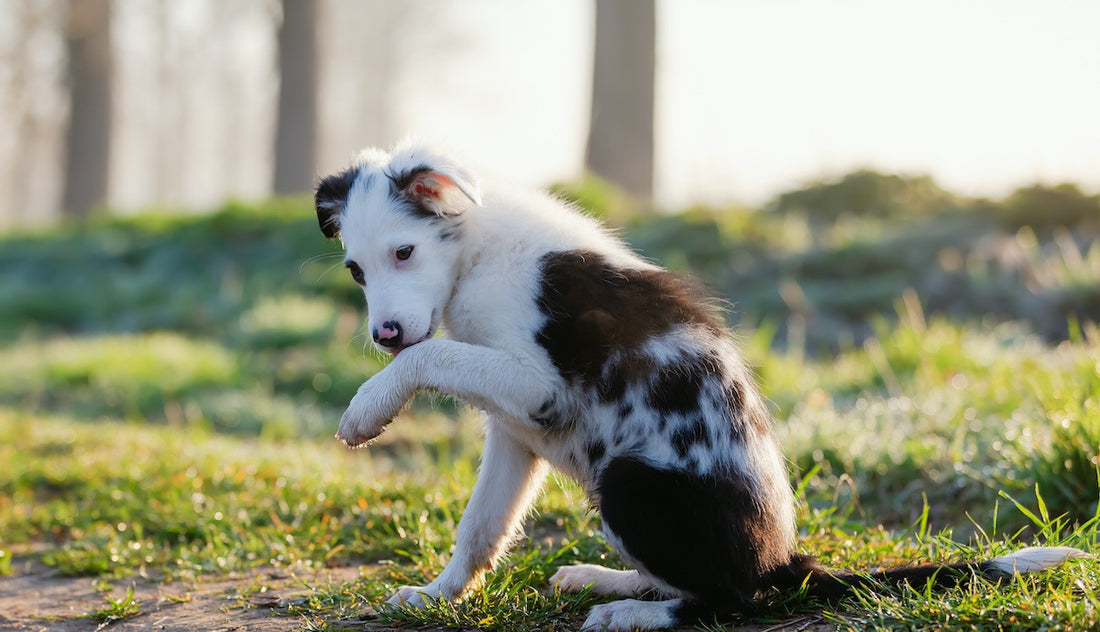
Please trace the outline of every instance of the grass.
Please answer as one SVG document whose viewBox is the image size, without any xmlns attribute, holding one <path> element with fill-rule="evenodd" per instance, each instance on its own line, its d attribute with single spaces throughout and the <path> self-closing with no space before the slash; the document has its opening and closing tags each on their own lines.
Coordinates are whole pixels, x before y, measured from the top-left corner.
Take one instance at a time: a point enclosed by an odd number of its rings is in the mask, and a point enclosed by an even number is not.
<svg viewBox="0 0 1100 632">
<path fill-rule="evenodd" d="M 425 610 L 379 608 L 379 602 L 398 585 L 423 583 L 441 570 L 473 480 L 476 440 L 453 436 L 476 434 L 472 418 L 459 424 L 436 418 L 438 443 L 449 442 L 447 458 L 400 435 L 430 432 L 431 419 L 405 419 L 379 449 L 349 452 L 327 441 L 281 442 L 214 434 L 198 429 L 102 422 L 93 427 L 80 421 L 4 418 L 3 460 L 14 467 L 6 477 L 0 531 L 17 553 L 33 542 L 49 542 L 43 559 L 62 573 L 124 581 L 135 573 L 169 582 L 262 567 L 301 569 L 346 566 L 362 568 L 356 580 L 300 587 L 306 599 L 286 611 L 311 617 L 319 629 L 338 629 L 368 606 L 378 608 L 383 621 L 396 625 L 424 625 L 495 630 L 570 628 L 596 600 L 589 596 L 554 596 L 545 583 L 558 564 L 588 562 L 621 565 L 597 533 L 598 519 L 586 512 L 581 492 L 566 482 L 553 480 L 528 525 L 530 535 L 486 584 L 462 604 L 437 604 Z M 983 523 L 983 530 L 964 540 L 950 530 L 933 533 L 927 506 L 910 527 L 877 528 L 873 504 L 854 511 L 852 502 L 833 503 L 835 492 L 816 474 L 803 485 L 802 548 L 839 567 L 864 568 L 915 561 L 973 559 L 999 554 L 1034 540 L 1098 550 L 1095 520 L 1073 528 L 1020 491 L 1022 513 L 1007 501 L 998 504 L 1000 515 Z M 1081 606 L 1098 590 L 1099 566 L 1087 559 L 1047 573 L 997 586 L 981 583 L 923 596 L 910 592 L 861 595 L 858 600 L 824 612 L 843 626 L 905 629 L 915 611 L 928 623 L 936 612 L 930 602 L 952 605 L 940 611 L 939 625 L 947 625 L 964 606 L 977 629 L 997 629 L 1008 611 L 1030 626 L 1042 612 L 1084 630 L 1097 623 L 1097 610 Z M 817 603 L 775 597 L 753 621 L 766 621 L 819 611 Z M 974 602 L 979 595 L 993 596 L 999 605 L 993 609 Z M 1016 526 L 1022 517 L 1032 528 L 1022 531 Z M 436 467 L 452 457 L 452 467 Z"/>
<path fill-rule="evenodd" d="M 446 398 L 421 396 L 375 447 L 349 452 L 330 439 L 340 412 L 362 380 L 382 366 L 360 334 L 362 296 L 339 268 L 338 248 L 321 240 L 304 199 L 252 207 L 237 204 L 201 218 L 160 215 L 101 220 L 44 234 L 0 236 L 0 575 L 18 574 L 31 557 L 68 576 L 93 578 L 104 589 L 126 586 L 136 576 L 167 583 L 273 568 L 300 574 L 299 595 L 276 609 L 310 630 L 360 628 L 363 610 L 376 607 L 381 625 L 498 630 L 573 630 L 597 597 L 555 595 L 545 583 L 559 564 L 586 562 L 623 566 L 599 535 L 599 522 L 574 484 L 552 479 L 527 527 L 529 536 L 467 601 L 416 610 L 378 606 L 398 585 L 425 583 L 443 568 L 476 473 L 480 444 L 477 416 Z M 1005 228 L 1005 215 L 947 210 L 895 217 L 838 216 L 825 223 L 797 211 L 764 213 L 747 209 L 695 209 L 676 217 L 633 218 L 620 198 L 594 194 L 642 251 L 675 267 L 693 269 L 734 304 L 742 344 L 772 403 L 799 497 L 800 546 L 832 566 L 862 569 L 907 562 L 988 558 L 1031 543 L 1067 544 L 1096 552 L 1100 440 L 1099 244 L 1093 224 Z M 798 595 L 768 595 L 761 610 L 736 625 L 821 616 L 840 629 L 1091 629 L 1100 624 L 1096 601 L 1100 564 L 1080 559 L 1053 571 L 997 584 L 977 580 L 952 590 L 865 591 L 837 606 L 823 606 Z M 87 614 L 103 624 L 141 612 L 132 592 Z M 236 608 L 266 587 L 244 583 Z M 326 568 L 357 569 L 339 579 L 319 579 Z"/>
<path fill-rule="evenodd" d="M 123 597 L 119 598 L 106 597 L 108 604 L 102 608 L 81 617 L 87 618 L 105 625 L 140 614 L 141 601 L 134 598 L 134 588 L 132 584 Z"/>
</svg>

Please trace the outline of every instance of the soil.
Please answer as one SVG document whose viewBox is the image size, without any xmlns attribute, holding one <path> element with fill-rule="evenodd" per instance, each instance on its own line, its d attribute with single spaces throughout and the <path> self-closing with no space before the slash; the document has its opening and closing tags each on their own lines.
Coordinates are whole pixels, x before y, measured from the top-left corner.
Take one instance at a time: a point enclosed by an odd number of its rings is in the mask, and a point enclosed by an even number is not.
<svg viewBox="0 0 1100 632">
<path fill-rule="evenodd" d="M 162 581 L 140 577 L 122 581 L 110 581 L 110 591 L 100 591 L 94 579 L 66 577 L 36 561 L 21 561 L 16 559 L 9 577 L 0 578 L 0 631 L 94 632 L 101 629 L 117 632 L 139 631 L 174 632 L 288 631 L 304 629 L 305 621 L 299 616 L 287 616 L 287 607 L 303 597 L 302 572 L 292 574 L 276 569 L 264 569 L 193 581 Z M 108 606 L 107 598 L 122 599 L 130 585 L 134 585 L 134 598 L 140 601 L 140 612 L 130 617 L 106 623 L 85 617 Z M 358 577 L 358 568 L 336 568 L 314 573 L 307 579 L 323 581 L 349 581 Z M 365 621 L 346 621 L 348 628 L 381 630 Z M 255 590 L 258 586 L 267 587 L 262 593 Z"/>
<path fill-rule="evenodd" d="M 16 558 L 10 576 L 0 578 L 0 631 L 57 632 L 96 632 L 103 629 L 112 632 L 286 632 L 310 629 L 310 622 L 297 615 L 288 614 L 288 607 L 304 600 L 303 578 L 311 583 L 352 581 L 360 575 L 358 568 L 337 568 L 314 571 L 289 573 L 279 569 L 260 569 L 250 572 L 190 581 L 165 581 L 142 577 L 110 582 L 111 590 L 101 591 L 94 579 L 66 577 L 34 560 Z M 818 616 L 809 615 L 770 625 L 737 625 L 737 632 L 824 632 L 836 629 Z M 134 586 L 134 598 L 140 601 L 140 613 L 117 621 L 99 622 L 86 616 L 109 605 L 106 598 L 123 599 L 130 584 Z M 339 629 L 387 632 L 395 629 L 373 621 L 373 612 L 365 611 L 360 617 L 330 622 L 330 626 Z M 263 592 L 256 592 L 259 586 L 267 587 Z"/>
</svg>

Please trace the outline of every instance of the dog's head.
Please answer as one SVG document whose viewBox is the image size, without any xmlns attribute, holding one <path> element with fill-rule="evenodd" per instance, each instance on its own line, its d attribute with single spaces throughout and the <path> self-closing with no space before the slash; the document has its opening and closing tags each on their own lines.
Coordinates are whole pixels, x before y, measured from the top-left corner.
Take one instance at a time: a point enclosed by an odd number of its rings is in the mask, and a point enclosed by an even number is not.
<svg viewBox="0 0 1100 632">
<path fill-rule="evenodd" d="M 453 289 L 457 271 L 463 214 L 481 203 L 476 182 L 467 171 L 449 159 L 423 147 L 404 144 L 390 154 L 377 150 L 365 150 L 349 169 L 321 180 L 315 190 L 315 205 L 321 231 L 327 238 L 341 238 L 345 249 L 345 264 L 354 280 L 363 287 L 369 310 L 368 326 L 376 345 L 390 355 L 433 336 Z"/>
</svg>

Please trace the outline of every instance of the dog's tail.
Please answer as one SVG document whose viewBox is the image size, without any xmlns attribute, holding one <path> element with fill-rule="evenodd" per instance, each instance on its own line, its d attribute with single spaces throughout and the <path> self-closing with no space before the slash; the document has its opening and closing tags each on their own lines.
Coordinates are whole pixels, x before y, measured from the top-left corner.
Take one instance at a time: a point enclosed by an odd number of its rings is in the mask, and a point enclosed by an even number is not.
<svg viewBox="0 0 1100 632">
<path fill-rule="evenodd" d="M 850 593 L 853 587 L 880 584 L 895 586 L 906 584 L 919 588 L 930 582 L 935 586 L 952 587 L 975 575 L 993 579 L 1045 570 L 1061 564 L 1070 559 L 1092 556 L 1073 547 L 1053 546 L 1049 547 L 1030 547 L 985 561 L 909 566 L 864 573 L 826 568 L 811 556 L 795 555 L 788 565 L 774 570 L 764 579 L 766 584 L 782 590 L 794 590 L 805 586 L 809 595 L 828 601 L 836 600 Z"/>
</svg>

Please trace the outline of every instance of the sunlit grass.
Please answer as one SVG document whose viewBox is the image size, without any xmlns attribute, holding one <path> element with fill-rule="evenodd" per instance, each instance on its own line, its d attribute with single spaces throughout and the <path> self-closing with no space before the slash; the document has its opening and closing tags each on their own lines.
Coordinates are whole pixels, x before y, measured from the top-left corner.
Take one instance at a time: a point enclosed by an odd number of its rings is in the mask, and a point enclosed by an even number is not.
<svg viewBox="0 0 1100 632">
<path fill-rule="evenodd" d="M 63 573 L 123 579 L 136 571 L 156 577 L 196 577 L 267 566 L 300 568 L 365 565 L 359 580 L 308 589 L 308 601 L 292 607 L 325 629 L 367 607 L 374 607 L 398 585 L 425 583 L 443 568 L 475 476 L 479 442 L 476 420 L 420 411 L 400 418 L 379 446 L 349 452 L 332 440 L 253 438 L 220 434 L 201 424 L 152 426 L 144 423 L 45 416 L 9 410 L 0 413 L 0 526 L 9 555 L 49 541 L 40 558 Z M 1096 376 L 1097 341 L 1084 334 L 1074 343 L 1050 347 L 1012 327 L 970 328 L 909 316 L 882 337 L 825 360 L 765 350 L 762 336 L 745 340 L 770 397 L 790 404 L 777 418 L 777 431 L 802 480 L 801 547 L 837 567 L 866 568 L 917 561 L 977 559 L 1037 541 L 1064 543 L 1096 551 L 1096 521 L 1084 525 L 1096 512 L 1095 419 L 1100 383 Z M 528 524 L 532 535 L 488 581 L 462 604 L 437 604 L 425 610 L 380 608 L 387 623 L 509 630 L 523 620 L 546 626 L 573 624 L 594 601 L 588 596 L 565 597 L 548 592 L 545 582 L 558 564 L 595 561 L 621 566 L 597 534 L 599 523 L 574 485 L 554 481 Z M 948 625 L 952 609 L 964 611 L 967 626 L 990 630 L 1003 614 L 1029 625 L 1058 616 L 1090 626 L 1096 612 L 1065 596 L 1097 583 L 1092 562 L 1080 562 L 1042 577 L 993 586 L 981 583 L 927 594 L 916 588 L 886 595 L 861 593 L 856 602 L 825 611 L 839 626 L 905 630 L 908 613 L 926 625 Z M 779 618 L 817 611 L 813 603 L 780 597 L 759 616 Z M 974 609 L 980 594 L 994 594 L 997 608 Z"/>
<path fill-rule="evenodd" d="M 141 601 L 134 597 L 134 586 L 130 585 L 123 597 L 119 598 L 107 597 L 107 605 L 81 617 L 87 618 L 105 625 L 140 614 Z"/>
<path fill-rule="evenodd" d="M 444 418 L 402 419 L 386 442 L 369 450 L 348 451 L 332 442 L 254 440 L 176 429 L 105 422 L 96 425 L 59 419 L 30 419 L 0 416 L 0 458 L 8 465 L 1 480 L 0 531 L 17 555 L 33 542 L 51 542 L 41 557 L 63 573 L 120 579 L 138 571 L 147 577 L 192 578 L 257 567 L 314 568 L 362 565 L 359 579 L 301 586 L 306 601 L 296 600 L 288 610 L 314 617 L 321 629 L 339 629 L 339 622 L 372 607 L 388 623 L 507 630 L 525 622 L 539 628 L 575 624 L 596 600 L 589 596 L 556 596 L 545 582 L 559 564 L 594 562 L 622 566 L 597 533 L 598 519 L 587 512 L 582 494 L 575 487 L 552 482 L 527 527 L 530 535 L 488 581 L 461 604 L 437 604 L 425 610 L 381 607 L 380 602 L 399 585 L 425 583 L 442 569 L 454 539 L 457 522 L 473 482 L 478 442 L 473 419 L 457 425 Z M 851 501 L 832 503 L 829 488 L 811 480 L 801 487 L 806 496 L 801 518 L 801 547 L 833 566 L 860 569 L 919 561 L 975 559 L 1001 554 L 1034 540 L 1097 550 L 1096 521 L 1075 529 L 1029 492 L 1018 494 L 1021 510 L 1001 499 L 998 516 L 979 524 L 981 529 L 965 539 L 936 528 L 925 507 L 911 525 L 895 529 L 874 528 L 876 504 L 854 512 Z M 1099 588 L 1100 568 L 1087 559 L 1035 577 L 994 586 L 985 581 L 945 591 L 905 590 L 867 595 L 824 611 L 843 627 L 871 625 L 884 629 L 908 629 L 910 610 L 924 621 L 949 625 L 951 609 L 961 609 L 976 629 L 994 629 L 1004 612 L 1032 624 L 1043 614 L 1090 626 L 1097 613 L 1068 597 Z M 818 604 L 777 594 L 757 617 L 780 618 L 818 611 Z M 1028 537 L 1009 525 L 1021 517 L 1041 522 Z M 997 601 L 998 608 L 975 608 L 978 594 Z"/>
</svg>

